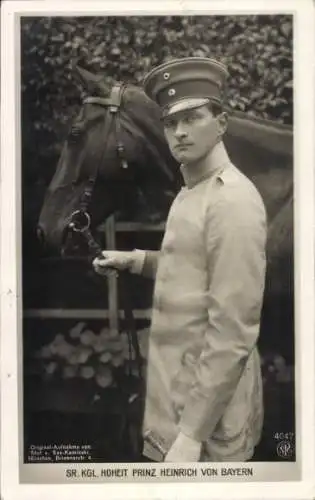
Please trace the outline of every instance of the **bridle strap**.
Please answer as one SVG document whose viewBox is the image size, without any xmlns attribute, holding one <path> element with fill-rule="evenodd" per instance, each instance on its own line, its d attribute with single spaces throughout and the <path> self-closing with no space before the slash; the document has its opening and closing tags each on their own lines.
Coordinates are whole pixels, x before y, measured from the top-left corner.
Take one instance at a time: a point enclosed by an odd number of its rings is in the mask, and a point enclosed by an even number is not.
<svg viewBox="0 0 315 500">
<path fill-rule="evenodd" d="M 110 111 L 113 113 L 117 112 L 121 105 L 121 101 L 125 86 L 125 85 L 121 83 L 117 83 L 112 87 L 110 96 L 108 98 L 104 98 L 95 96 L 90 96 L 85 99 L 83 104 L 95 104 L 100 105 L 105 107 L 109 107 Z"/>
<path fill-rule="evenodd" d="M 99 162 L 95 163 L 95 167 L 90 174 L 85 188 L 80 201 L 79 209 L 84 212 L 86 212 L 92 197 L 94 187 L 99 169 L 103 162 L 106 154 L 107 148 L 106 140 L 110 132 L 113 122 L 116 126 L 117 152 L 121 162 L 122 168 L 125 168 L 124 158 L 122 156 L 124 149 L 122 143 L 117 140 L 120 134 L 119 111 L 121 105 L 123 94 L 125 89 L 125 85 L 121 83 L 117 83 L 112 87 L 110 96 L 108 98 L 96 97 L 92 96 L 88 97 L 84 100 L 84 104 L 93 104 L 100 105 L 106 108 L 105 121 L 105 128 L 104 132 L 105 142 L 105 146 Z"/>
<path fill-rule="evenodd" d="M 93 104 L 100 105 L 105 107 L 110 106 L 112 102 L 111 98 L 106 98 L 91 96 L 88 97 L 83 100 L 83 104 Z"/>
<path fill-rule="evenodd" d="M 128 167 L 127 161 L 124 155 L 124 148 L 123 144 L 120 140 L 121 132 L 119 112 L 125 87 L 123 83 L 117 83 L 112 87 L 110 97 L 106 98 L 90 96 L 83 100 L 84 104 L 91 104 L 100 105 L 106 108 L 104 133 L 105 139 L 105 146 L 101 156 L 100 161 L 95 164 L 95 167 L 89 177 L 85 188 L 80 200 L 79 209 L 71 215 L 73 216 L 86 218 L 87 225 L 79 230 L 85 238 L 88 244 L 89 250 L 92 257 L 102 256 L 102 252 L 101 248 L 94 238 L 89 227 L 90 218 L 87 211 L 92 195 L 94 186 L 98 173 L 99 169 L 103 162 L 107 150 L 106 145 L 106 139 L 110 132 L 112 126 L 114 123 L 117 145 L 117 151 L 123 170 Z M 127 286 L 127 272 L 119 272 L 122 283 L 122 294 L 124 315 L 126 324 L 127 335 L 130 339 L 135 352 L 136 359 L 140 380 L 142 377 L 142 361 L 132 308 L 130 304 L 129 295 L 126 290 Z"/>
</svg>

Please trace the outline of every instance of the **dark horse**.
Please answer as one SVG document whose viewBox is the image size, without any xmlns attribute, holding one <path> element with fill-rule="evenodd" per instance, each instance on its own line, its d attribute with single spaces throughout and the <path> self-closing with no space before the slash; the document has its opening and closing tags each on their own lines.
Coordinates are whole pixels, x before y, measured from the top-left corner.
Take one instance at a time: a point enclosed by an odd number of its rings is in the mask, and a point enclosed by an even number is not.
<svg viewBox="0 0 315 500">
<path fill-rule="evenodd" d="M 85 70 L 77 67 L 78 73 L 90 95 L 86 100 L 81 112 L 75 121 L 65 144 L 54 176 L 49 187 L 39 219 L 39 233 L 50 251 L 60 251 L 66 242 L 71 215 L 83 205 L 88 203 L 88 211 L 92 229 L 114 212 L 125 209 L 130 217 L 141 217 L 141 211 L 152 221 L 166 216 L 171 202 L 178 188 L 178 177 L 173 159 L 165 142 L 158 108 L 140 89 L 132 85 L 115 85 L 111 90 L 97 77 Z"/>
<path fill-rule="evenodd" d="M 47 192 L 39 221 L 39 233 L 47 247 L 59 251 L 66 246 L 68 237 L 81 225 L 90 225 L 91 231 L 111 214 L 124 207 L 131 214 L 135 207 L 151 207 L 151 219 L 157 219 L 156 214 L 165 217 L 173 198 L 181 183 L 178 167 L 172 158 L 165 140 L 158 107 L 138 87 L 131 85 L 115 85 L 111 88 L 100 78 L 83 69 L 77 69 L 89 96 L 85 102 L 64 146 L 56 171 Z M 269 219 L 267 279 L 265 297 L 265 313 L 263 317 L 263 328 L 270 333 L 277 330 L 280 337 L 293 338 L 293 177 L 292 128 L 265 120 L 261 120 L 236 113 L 231 116 L 225 141 L 231 160 L 254 182 L 264 199 Z"/>
</svg>

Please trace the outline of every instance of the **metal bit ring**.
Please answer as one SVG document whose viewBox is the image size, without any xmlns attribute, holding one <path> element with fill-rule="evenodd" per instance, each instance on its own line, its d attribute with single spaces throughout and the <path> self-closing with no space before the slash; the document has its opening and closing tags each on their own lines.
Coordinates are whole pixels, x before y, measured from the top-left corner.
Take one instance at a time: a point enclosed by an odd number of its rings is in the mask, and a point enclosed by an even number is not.
<svg viewBox="0 0 315 500">
<path fill-rule="evenodd" d="M 77 232 L 81 233 L 88 230 L 90 226 L 91 222 L 91 219 L 89 214 L 80 210 L 75 210 L 72 214 L 70 218 L 69 228 L 75 232 Z M 85 218 L 85 221 L 80 221 L 79 218 Z"/>
</svg>

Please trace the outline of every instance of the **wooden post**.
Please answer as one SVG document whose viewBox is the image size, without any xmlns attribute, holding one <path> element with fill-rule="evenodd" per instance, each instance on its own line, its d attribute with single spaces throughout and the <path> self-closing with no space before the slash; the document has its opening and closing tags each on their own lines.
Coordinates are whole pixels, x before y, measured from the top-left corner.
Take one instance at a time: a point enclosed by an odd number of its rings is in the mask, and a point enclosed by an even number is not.
<svg viewBox="0 0 315 500">
<path fill-rule="evenodd" d="M 118 287 L 117 278 L 114 276 L 108 276 L 108 298 L 109 320 L 109 326 L 111 331 L 118 332 L 119 325 L 118 298 Z M 106 233 L 106 248 L 109 250 L 115 250 L 116 248 L 115 220 L 115 216 L 113 215 L 107 218 L 105 231 Z"/>
</svg>

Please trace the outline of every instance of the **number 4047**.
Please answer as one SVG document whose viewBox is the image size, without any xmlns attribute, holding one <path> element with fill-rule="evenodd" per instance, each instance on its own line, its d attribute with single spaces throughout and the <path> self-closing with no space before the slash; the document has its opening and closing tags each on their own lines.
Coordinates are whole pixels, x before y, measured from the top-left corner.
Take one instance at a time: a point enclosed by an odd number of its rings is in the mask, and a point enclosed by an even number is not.
<svg viewBox="0 0 315 500">
<path fill-rule="evenodd" d="M 276 432 L 274 435 L 274 439 L 279 440 L 287 439 L 288 440 L 292 440 L 294 436 L 294 433 L 292 432 Z"/>
</svg>

